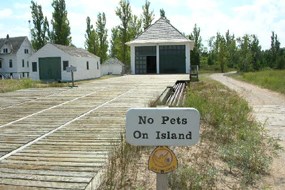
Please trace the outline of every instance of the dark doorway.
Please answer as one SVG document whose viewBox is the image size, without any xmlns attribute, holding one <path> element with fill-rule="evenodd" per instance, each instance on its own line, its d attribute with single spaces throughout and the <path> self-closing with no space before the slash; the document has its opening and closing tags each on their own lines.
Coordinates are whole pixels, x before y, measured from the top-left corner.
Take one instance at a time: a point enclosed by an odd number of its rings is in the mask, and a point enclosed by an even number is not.
<svg viewBox="0 0 285 190">
<path fill-rule="evenodd" d="M 154 74 L 152 73 L 156 73 L 156 56 L 147 56 L 147 73 Z"/>
</svg>

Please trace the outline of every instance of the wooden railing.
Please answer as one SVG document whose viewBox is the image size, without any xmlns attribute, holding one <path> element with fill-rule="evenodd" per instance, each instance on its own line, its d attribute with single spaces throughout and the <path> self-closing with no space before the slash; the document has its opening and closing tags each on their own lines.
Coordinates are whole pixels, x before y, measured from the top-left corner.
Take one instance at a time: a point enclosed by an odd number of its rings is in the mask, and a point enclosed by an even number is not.
<svg viewBox="0 0 285 190">
<path fill-rule="evenodd" d="M 185 90 L 187 86 L 188 82 L 189 81 L 177 81 L 175 85 L 172 87 L 167 87 L 164 91 L 155 102 L 160 105 L 165 105 L 171 107 L 175 107 L 182 106 L 185 100 Z"/>
</svg>

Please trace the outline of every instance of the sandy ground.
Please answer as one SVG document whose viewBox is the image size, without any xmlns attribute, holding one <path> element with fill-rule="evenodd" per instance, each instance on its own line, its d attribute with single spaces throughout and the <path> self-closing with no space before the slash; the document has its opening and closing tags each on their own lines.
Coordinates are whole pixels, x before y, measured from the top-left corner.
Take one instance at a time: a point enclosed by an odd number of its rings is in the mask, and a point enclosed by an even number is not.
<svg viewBox="0 0 285 190">
<path fill-rule="evenodd" d="M 285 96 L 281 94 L 265 89 L 256 86 L 248 83 L 235 80 L 223 74 L 212 74 L 210 77 L 215 80 L 218 81 L 239 93 L 242 97 L 246 99 L 253 110 L 253 115 L 257 120 L 265 125 L 271 135 L 280 139 L 280 144 L 285 150 Z M 285 190 L 285 151 L 281 151 L 279 157 L 273 160 L 272 169 L 271 167 L 270 176 L 266 177 L 261 181 L 265 187 L 276 190 Z"/>
</svg>

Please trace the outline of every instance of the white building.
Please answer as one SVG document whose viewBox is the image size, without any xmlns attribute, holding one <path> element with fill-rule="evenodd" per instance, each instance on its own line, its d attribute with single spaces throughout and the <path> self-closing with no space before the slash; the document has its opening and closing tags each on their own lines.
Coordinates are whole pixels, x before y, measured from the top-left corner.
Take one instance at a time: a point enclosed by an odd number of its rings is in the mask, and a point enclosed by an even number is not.
<svg viewBox="0 0 285 190">
<path fill-rule="evenodd" d="M 120 75 L 124 74 L 124 64 L 116 58 L 111 58 L 105 61 L 104 62 L 101 66 L 101 73 L 102 77 L 104 75 L 114 74 L 112 75 Z"/>
<path fill-rule="evenodd" d="M 20 78 L 25 77 L 25 78 L 30 76 L 30 63 L 28 59 L 32 54 L 33 53 L 33 49 L 30 42 L 27 37 L 14 37 L 10 38 L 8 34 L 6 38 L 4 38 L 0 39 L 0 77 L 3 78 Z"/>
<path fill-rule="evenodd" d="M 194 42 L 188 39 L 180 32 L 173 26 L 170 23 L 165 17 L 161 17 L 161 18 L 148 28 L 140 35 L 135 39 L 127 43 L 125 43 L 131 47 L 131 73 L 136 74 L 163 73 L 190 73 L 190 50 L 193 48 Z"/>
<path fill-rule="evenodd" d="M 100 58 L 94 55 L 83 49 L 79 48 L 48 43 L 31 56 L 30 59 L 31 66 L 30 69 L 30 77 L 35 80 L 43 80 L 66 81 L 71 81 L 71 73 L 65 69 L 69 66 L 74 66 L 78 70 L 74 74 L 74 80 L 80 80 L 97 78 L 101 76 L 100 63 Z"/>
</svg>

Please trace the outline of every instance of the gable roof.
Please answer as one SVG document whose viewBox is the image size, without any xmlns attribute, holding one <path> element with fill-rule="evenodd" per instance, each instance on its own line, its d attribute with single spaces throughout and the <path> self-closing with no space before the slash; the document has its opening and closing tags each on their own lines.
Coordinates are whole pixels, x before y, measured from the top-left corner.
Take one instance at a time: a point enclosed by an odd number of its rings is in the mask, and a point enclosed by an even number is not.
<svg viewBox="0 0 285 190">
<path fill-rule="evenodd" d="M 141 34 L 133 40 L 125 44 L 129 45 L 136 44 L 157 43 L 178 42 L 180 42 L 191 43 L 192 41 L 188 39 L 179 31 L 172 25 L 170 23 L 165 17 L 162 17 L 150 26 Z"/>
<path fill-rule="evenodd" d="M 115 64 L 124 65 L 121 61 L 116 58 L 110 58 L 108 59 L 102 63 L 105 64 L 111 64 L 111 65 Z"/>
<path fill-rule="evenodd" d="M 56 44 L 51 44 L 54 46 L 66 53 L 72 56 L 79 57 L 92 57 L 99 58 L 99 57 L 91 53 L 84 49 L 80 48 L 73 47 L 71 46 L 67 46 Z"/>
<path fill-rule="evenodd" d="M 7 38 L 0 38 L 0 48 L 1 48 L 6 44 L 7 44 L 11 45 L 11 53 L 17 53 L 17 52 L 20 48 L 22 44 L 27 37 L 25 36 L 17 37 L 13 37 L 11 38 L 7 36 Z"/>
</svg>

